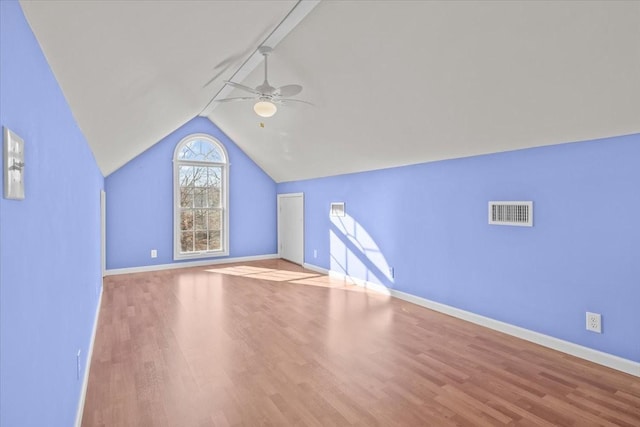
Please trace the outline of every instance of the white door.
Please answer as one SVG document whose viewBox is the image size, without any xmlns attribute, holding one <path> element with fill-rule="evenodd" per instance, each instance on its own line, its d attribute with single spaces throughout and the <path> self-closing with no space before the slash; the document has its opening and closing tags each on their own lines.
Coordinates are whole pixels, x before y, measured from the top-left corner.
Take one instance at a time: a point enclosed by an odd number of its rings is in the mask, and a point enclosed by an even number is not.
<svg viewBox="0 0 640 427">
<path fill-rule="evenodd" d="M 304 200 L 303 193 L 292 193 L 288 194 L 278 194 L 278 251 L 280 258 L 282 258 L 301 265 L 304 263 Z"/>
</svg>

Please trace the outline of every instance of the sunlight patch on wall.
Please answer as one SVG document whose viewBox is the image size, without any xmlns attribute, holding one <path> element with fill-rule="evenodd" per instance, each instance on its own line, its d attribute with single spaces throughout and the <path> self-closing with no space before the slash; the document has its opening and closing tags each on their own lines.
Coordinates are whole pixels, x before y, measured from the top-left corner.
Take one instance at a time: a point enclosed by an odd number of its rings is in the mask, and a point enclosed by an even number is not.
<svg viewBox="0 0 640 427">
<path fill-rule="evenodd" d="M 329 232 L 330 246 L 330 271 L 344 275 L 355 282 L 362 281 L 389 287 L 394 281 L 390 273 L 390 267 L 384 255 L 372 237 L 360 223 L 346 213 L 343 217 L 334 216 L 330 217 L 333 227 Z"/>
</svg>

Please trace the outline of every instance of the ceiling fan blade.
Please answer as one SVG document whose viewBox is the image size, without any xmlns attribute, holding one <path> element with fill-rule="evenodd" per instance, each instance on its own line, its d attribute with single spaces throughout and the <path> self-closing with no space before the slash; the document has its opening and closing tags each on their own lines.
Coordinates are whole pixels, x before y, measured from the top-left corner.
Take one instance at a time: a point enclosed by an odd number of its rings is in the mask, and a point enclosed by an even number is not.
<svg viewBox="0 0 640 427">
<path fill-rule="evenodd" d="M 294 96 L 298 94 L 302 91 L 303 87 L 301 85 L 293 84 L 291 85 L 286 85 L 276 89 L 275 94 L 282 97 L 289 97 Z"/>
<path fill-rule="evenodd" d="M 230 81 L 225 81 L 224 83 L 233 87 L 239 89 L 258 95 L 260 95 L 260 91 L 259 93 L 256 89 L 234 82 Z"/>
<path fill-rule="evenodd" d="M 296 99 L 277 99 L 279 100 L 274 100 L 274 102 L 283 104 L 296 103 L 301 103 L 306 104 L 311 106 L 315 106 L 316 105 L 312 103 L 307 101 Z"/>
<path fill-rule="evenodd" d="M 235 98 L 231 98 L 219 99 L 215 101 L 220 103 L 225 102 L 244 101 L 247 100 L 254 100 L 257 98 L 251 97 L 233 97 Z"/>
</svg>

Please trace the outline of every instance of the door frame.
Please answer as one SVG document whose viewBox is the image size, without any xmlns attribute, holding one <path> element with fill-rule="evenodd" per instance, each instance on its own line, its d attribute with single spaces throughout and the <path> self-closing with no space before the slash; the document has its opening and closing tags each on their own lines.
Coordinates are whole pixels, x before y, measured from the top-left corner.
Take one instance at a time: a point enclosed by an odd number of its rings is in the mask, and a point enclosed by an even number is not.
<svg viewBox="0 0 640 427">
<path fill-rule="evenodd" d="M 281 248 L 282 242 L 281 211 L 281 200 L 284 198 L 289 198 L 300 197 L 302 201 L 302 251 L 300 259 L 302 260 L 302 265 L 304 265 L 305 257 L 304 258 L 305 244 L 305 235 L 304 228 L 305 230 L 304 201 L 304 192 L 299 192 L 297 193 L 283 193 L 277 194 L 277 253 L 279 258 L 282 258 L 282 252 Z"/>
<path fill-rule="evenodd" d="M 106 192 L 101 188 L 100 195 L 100 225 L 101 229 L 100 233 L 101 261 L 101 275 L 104 277 L 106 273 Z"/>
</svg>

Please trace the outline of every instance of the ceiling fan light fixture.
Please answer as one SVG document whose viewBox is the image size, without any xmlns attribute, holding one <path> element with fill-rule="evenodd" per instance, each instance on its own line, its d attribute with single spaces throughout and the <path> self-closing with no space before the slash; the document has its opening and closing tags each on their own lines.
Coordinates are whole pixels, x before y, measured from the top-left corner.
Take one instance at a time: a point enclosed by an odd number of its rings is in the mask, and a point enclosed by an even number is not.
<svg viewBox="0 0 640 427">
<path fill-rule="evenodd" d="M 271 117 L 277 112 L 277 108 L 275 104 L 267 100 L 259 100 L 254 106 L 254 110 L 257 115 L 261 117 L 265 117 L 266 118 Z"/>
</svg>

